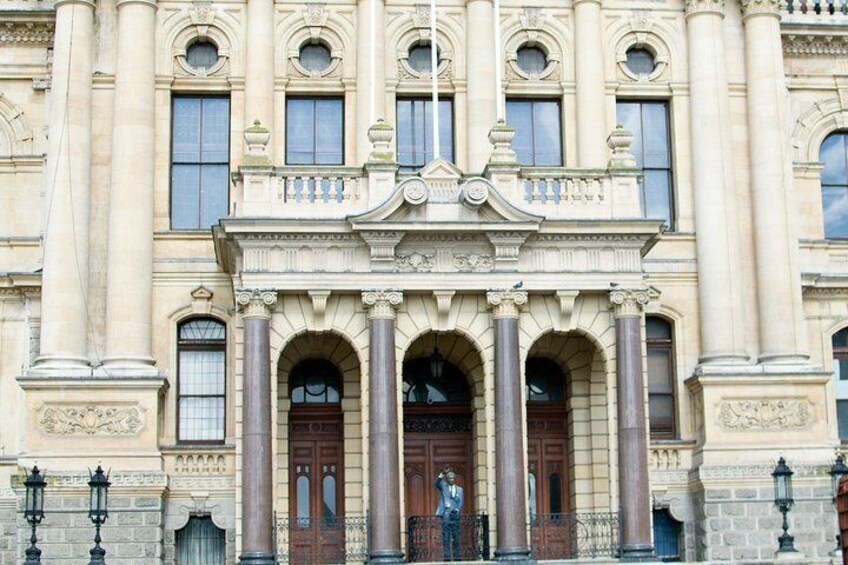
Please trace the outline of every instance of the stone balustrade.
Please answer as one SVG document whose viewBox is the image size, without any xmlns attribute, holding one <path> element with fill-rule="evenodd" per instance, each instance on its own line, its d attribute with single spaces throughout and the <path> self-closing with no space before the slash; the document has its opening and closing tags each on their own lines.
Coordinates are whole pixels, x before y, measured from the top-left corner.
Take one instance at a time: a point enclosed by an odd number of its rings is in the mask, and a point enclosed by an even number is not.
<svg viewBox="0 0 848 565">
<path fill-rule="evenodd" d="M 812 17 L 823 16 L 840 16 L 846 18 L 844 21 L 848 24 L 848 0 L 782 0 L 782 11 L 793 16 L 808 16 Z"/>
<path fill-rule="evenodd" d="M 523 181 L 525 202 L 535 210 L 540 206 L 545 209 L 552 209 L 573 205 L 600 206 L 610 199 L 610 177 L 602 172 L 588 172 L 559 168 L 528 168 L 521 169 L 521 177 Z"/>
<path fill-rule="evenodd" d="M 276 182 L 278 189 L 278 197 L 282 194 L 282 200 L 288 203 L 304 205 L 332 205 L 355 204 L 360 197 L 360 188 L 362 184 L 362 175 L 361 170 L 352 168 L 333 167 L 329 168 L 317 167 L 284 167 L 276 171 Z"/>
<path fill-rule="evenodd" d="M 162 448 L 164 467 L 168 475 L 193 476 L 228 475 L 235 473 L 235 450 L 230 447 L 204 447 L 192 448 L 181 447 L 177 448 Z"/>
<path fill-rule="evenodd" d="M 694 442 L 674 440 L 675 441 L 652 441 L 649 447 L 649 455 L 648 462 L 651 476 L 652 484 L 673 484 L 685 481 L 692 464 L 692 453 L 695 446 Z"/>
</svg>

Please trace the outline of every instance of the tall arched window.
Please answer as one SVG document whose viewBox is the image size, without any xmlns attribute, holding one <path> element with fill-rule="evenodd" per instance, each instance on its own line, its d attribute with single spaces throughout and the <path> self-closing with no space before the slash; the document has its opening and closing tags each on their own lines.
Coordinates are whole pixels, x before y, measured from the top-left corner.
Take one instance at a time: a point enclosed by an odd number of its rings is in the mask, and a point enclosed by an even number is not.
<svg viewBox="0 0 848 565">
<path fill-rule="evenodd" d="M 821 145 L 820 152 L 820 159 L 824 166 L 822 174 L 822 200 L 825 238 L 848 238 L 848 132 L 837 132 L 828 136 Z"/>
<path fill-rule="evenodd" d="M 832 339 L 834 376 L 835 383 L 837 406 L 837 419 L 839 432 L 839 436 L 842 441 L 848 441 L 848 328 L 844 328 L 835 334 Z"/>
<path fill-rule="evenodd" d="M 649 405 L 650 434 L 653 439 L 670 439 L 676 437 L 675 367 L 674 362 L 673 332 L 672 325 L 664 319 L 658 317 L 648 316 L 646 320 L 646 332 L 647 340 Z"/>
<path fill-rule="evenodd" d="M 225 436 L 226 355 L 226 328 L 224 324 L 211 318 L 197 318 L 180 324 L 178 340 L 178 441 L 183 442 L 208 443 L 223 443 Z"/>
<path fill-rule="evenodd" d="M 185 527 L 176 533 L 177 558 L 175 562 L 179 565 L 225 565 L 225 540 L 226 532 L 215 525 L 210 517 L 206 517 L 190 517 Z"/>
</svg>

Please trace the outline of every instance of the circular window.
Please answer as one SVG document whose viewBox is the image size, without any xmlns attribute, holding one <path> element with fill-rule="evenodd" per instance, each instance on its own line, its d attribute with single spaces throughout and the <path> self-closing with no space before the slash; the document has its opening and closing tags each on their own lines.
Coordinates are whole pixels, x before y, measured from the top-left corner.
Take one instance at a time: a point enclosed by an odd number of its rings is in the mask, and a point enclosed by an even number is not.
<svg viewBox="0 0 848 565">
<path fill-rule="evenodd" d="M 196 69 L 209 69 L 218 61 L 218 48 L 214 43 L 207 41 L 197 41 L 188 47 L 186 54 L 186 60 L 189 65 Z"/>
<path fill-rule="evenodd" d="M 541 49 L 534 47 L 522 47 L 517 52 L 517 65 L 521 70 L 530 75 L 538 75 L 543 72 L 547 65 L 547 56 Z"/>
<path fill-rule="evenodd" d="M 325 46 L 321 44 L 309 44 L 301 47 L 299 58 L 300 63 L 303 68 L 311 72 L 321 72 L 325 70 L 330 66 L 331 60 L 331 55 L 329 49 Z"/>
<path fill-rule="evenodd" d="M 653 53 L 646 49 L 642 48 L 630 48 L 626 54 L 626 62 L 629 69 L 634 73 L 638 75 L 649 75 L 655 70 L 655 61 Z"/>
<path fill-rule="evenodd" d="M 430 73 L 432 69 L 431 59 L 432 55 L 431 47 L 428 43 L 427 45 L 419 44 L 410 49 L 408 57 L 408 65 L 414 70 L 421 73 Z M 439 54 L 437 48 L 437 62 L 439 59 Z"/>
</svg>

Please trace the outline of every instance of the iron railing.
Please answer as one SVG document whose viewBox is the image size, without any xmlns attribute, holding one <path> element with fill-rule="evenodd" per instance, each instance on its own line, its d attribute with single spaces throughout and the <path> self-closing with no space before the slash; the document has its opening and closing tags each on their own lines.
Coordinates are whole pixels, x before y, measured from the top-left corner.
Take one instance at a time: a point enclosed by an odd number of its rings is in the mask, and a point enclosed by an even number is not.
<svg viewBox="0 0 848 565">
<path fill-rule="evenodd" d="M 784 9 L 790 14 L 796 14 L 837 15 L 848 15 L 848 0 L 783 0 Z"/>
<path fill-rule="evenodd" d="M 605 557 L 616 557 L 619 553 L 619 534 L 620 522 L 619 515 L 615 513 L 560 513 L 556 514 L 534 514 L 530 522 L 532 557 L 537 560 L 550 559 L 571 559 Z"/>
<path fill-rule="evenodd" d="M 295 518 L 285 517 L 276 519 L 276 530 L 278 554 L 278 563 L 307 564 L 318 564 L 359 563 L 366 561 L 368 553 L 368 530 L 369 522 L 367 516 L 345 516 L 333 518 Z"/>
<path fill-rule="evenodd" d="M 438 562 L 446 559 L 442 530 L 443 522 L 442 518 L 438 516 L 410 516 L 407 521 L 407 550 L 409 562 Z M 459 520 L 459 560 L 452 554 L 453 560 L 465 561 L 488 560 L 490 556 L 489 535 L 489 519 L 486 513 L 476 515 L 460 515 Z"/>
</svg>

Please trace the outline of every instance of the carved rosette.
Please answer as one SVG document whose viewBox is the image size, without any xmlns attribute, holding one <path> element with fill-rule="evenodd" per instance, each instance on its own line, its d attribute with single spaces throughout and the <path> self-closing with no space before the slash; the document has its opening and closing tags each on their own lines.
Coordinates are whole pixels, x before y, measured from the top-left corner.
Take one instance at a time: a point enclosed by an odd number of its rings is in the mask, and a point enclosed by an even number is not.
<svg viewBox="0 0 848 565">
<path fill-rule="evenodd" d="M 687 17 L 693 15 L 707 13 L 717 14 L 723 16 L 725 3 L 724 0 L 685 0 L 685 9 Z"/>
<path fill-rule="evenodd" d="M 813 416 L 813 406 L 804 398 L 785 398 L 783 399 L 743 399 L 723 400 L 718 407 L 717 422 L 726 429 L 735 430 L 798 430 L 807 428 L 811 423 Z"/>
<path fill-rule="evenodd" d="M 522 291 L 511 289 L 499 291 L 487 291 L 487 300 L 489 305 L 492 309 L 494 318 L 514 317 L 518 317 L 522 306 L 526 304 L 528 299 L 528 295 L 526 291 Z"/>
<path fill-rule="evenodd" d="M 780 0 L 742 0 L 741 5 L 743 20 L 753 16 L 764 15 L 769 16 L 780 17 Z"/>
<path fill-rule="evenodd" d="M 144 428 L 144 410 L 138 405 L 114 404 L 98 404 L 68 405 L 46 404 L 39 411 L 38 426 L 46 435 L 63 436 L 135 436 Z"/>
<path fill-rule="evenodd" d="M 395 319 L 395 310 L 402 304 L 403 296 L 402 291 L 396 290 L 371 290 L 362 292 L 362 301 L 363 305 L 369 312 L 369 319 Z"/>
<path fill-rule="evenodd" d="M 641 317 L 644 306 L 649 302 L 650 298 L 649 290 L 646 288 L 616 288 L 610 291 L 610 303 L 614 311 L 615 318 L 636 317 Z"/>
<path fill-rule="evenodd" d="M 242 310 L 244 318 L 255 317 L 269 318 L 273 307 L 277 301 L 277 293 L 275 289 L 238 289 L 236 292 L 236 300 L 237 306 Z"/>
</svg>

